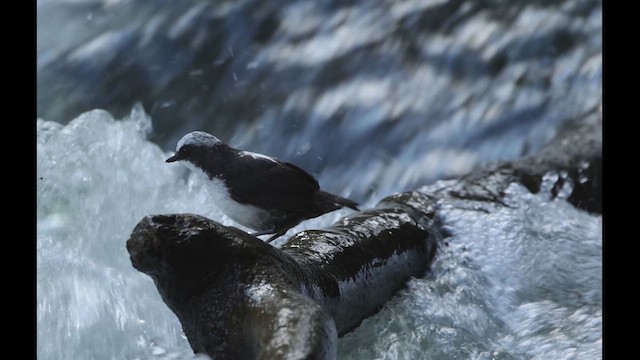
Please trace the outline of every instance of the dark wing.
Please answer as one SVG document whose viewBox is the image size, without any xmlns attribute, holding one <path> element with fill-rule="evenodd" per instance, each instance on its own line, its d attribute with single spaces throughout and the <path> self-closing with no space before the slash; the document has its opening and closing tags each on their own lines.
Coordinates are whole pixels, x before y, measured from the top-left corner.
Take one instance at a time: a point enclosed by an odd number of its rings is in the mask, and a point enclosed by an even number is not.
<svg viewBox="0 0 640 360">
<path fill-rule="evenodd" d="M 305 212 L 310 211 L 313 205 L 312 200 L 313 195 L 319 190 L 319 184 L 314 177 L 295 165 L 264 156 L 251 156 L 256 154 L 240 156 L 234 170 L 227 172 L 225 180 L 230 188 L 231 197 L 237 202 L 254 205 L 259 207 L 276 209 L 282 211 Z M 247 152 L 240 152 L 246 154 L 252 154 Z"/>
</svg>

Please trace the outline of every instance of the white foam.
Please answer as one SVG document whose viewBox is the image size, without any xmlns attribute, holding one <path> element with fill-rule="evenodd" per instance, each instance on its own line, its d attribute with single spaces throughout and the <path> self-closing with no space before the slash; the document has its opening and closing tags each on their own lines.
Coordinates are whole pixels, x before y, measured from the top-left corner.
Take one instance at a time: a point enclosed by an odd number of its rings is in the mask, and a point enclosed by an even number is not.
<svg viewBox="0 0 640 360">
<path fill-rule="evenodd" d="M 176 317 L 161 299 L 151 279 L 133 268 L 130 262 L 125 243 L 137 222 L 148 214 L 187 213 L 201 214 L 227 225 L 235 224 L 216 208 L 205 188 L 205 182 L 198 176 L 185 177 L 181 167 L 163 163 L 167 156 L 158 146 L 145 139 L 151 123 L 142 108 L 136 108 L 128 118 L 116 121 L 108 112 L 97 110 L 83 114 L 65 126 L 42 120 L 37 121 L 37 352 L 38 359 L 81 359 L 102 358 L 125 359 L 159 359 L 152 353 L 159 346 L 167 350 L 167 358 L 195 358 Z"/>
<path fill-rule="evenodd" d="M 441 201 L 438 206 L 441 219 L 454 236 L 445 239 L 448 245 L 440 246 L 430 270 L 424 278 L 410 280 L 407 288 L 387 303 L 381 312 L 365 320 L 359 328 L 343 337 L 339 345 L 338 358 L 361 359 L 385 358 L 392 359 L 421 358 L 426 354 L 435 359 L 461 358 L 466 359 L 515 358 L 540 359 L 599 359 L 602 355 L 602 218 L 577 209 L 563 200 L 550 200 L 547 193 L 532 194 L 523 186 L 514 184 L 508 188 L 506 201 L 510 207 L 471 201 Z M 424 190 L 433 191 L 436 185 Z"/>
</svg>

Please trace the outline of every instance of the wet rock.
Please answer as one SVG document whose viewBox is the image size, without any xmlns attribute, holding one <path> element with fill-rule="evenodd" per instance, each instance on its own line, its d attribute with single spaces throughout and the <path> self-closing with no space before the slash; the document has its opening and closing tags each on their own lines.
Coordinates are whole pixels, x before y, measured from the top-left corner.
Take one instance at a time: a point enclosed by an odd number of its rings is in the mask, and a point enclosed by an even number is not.
<svg viewBox="0 0 640 360">
<path fill-rule="evenodd" d="M 287 358 L 334 358 L 337 336 L 333 320 L 318 305 L 300 292 L 300 281 L 304 270 L 292 259 L 276 249 L 237 229 L 224 226 L 196 214 L 146 216 L 136 227 L 126 245 L 134 267 L 152 277 L 164 301 L 178 317 L 194 352 L 207 354 L 217 359 Z"/>
<path fill-rule="evenodd" d="M 549 191 L 551 198 L 564 198 L 576 207 L 595 213 L 602 213 L 602 115 L 600 109 L 594 109 L 583 118 L 568 123 L 556 138 L 540 150 L 537 154 L 528 156 L 514 162 L 502 162 L 472 173 L 460 179 L 458 183 L 445 189 L 436 196 L 441 197 L 451 196 L 460 199 L 490 201 L 503 204 L 501 199 L 507 186 L 515 181 L 521 183 L 533 193 L 540 192 L 544 182 L 550 183 Z"/>
<path fill-rule="evenodd" d="M 407 199 L 395 197 L 383 201 L 379 208 L 344 219 L 332 228 L 304 232 L 296 235 L 279 250 L 248 234 L 197 215 L 185 214 L 147 216 L 139 222 L 127 243 L 133 266 L 152 277 L 164 301 L 178 317 L 195 353 L 206 353 L 217 359 L 332 359 L 336 357 L 337 336 L 357 326 L 361 320 L 378 310 L 410 277 L 424 274 L 436 250 L 437 234 L 430 233 L 429 198 L 418 192 L 404 195 Z"/>
</svg>

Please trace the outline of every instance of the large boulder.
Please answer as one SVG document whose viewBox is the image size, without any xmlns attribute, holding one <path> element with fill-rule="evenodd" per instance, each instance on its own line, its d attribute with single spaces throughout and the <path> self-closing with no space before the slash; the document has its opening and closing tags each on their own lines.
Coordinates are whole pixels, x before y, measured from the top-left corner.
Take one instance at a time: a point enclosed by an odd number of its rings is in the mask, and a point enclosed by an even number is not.
<svg viewBox="0 0 640 360">
<path fill-rule="evenodd" d="M 133 266 L 152 277 L 164 301 L 179 318 L 189 342 L 196 353 L 206 353 L 217 359 L 332 359 L 336 357 L 337 336 L 355 327 L 366 317 L 376 312 L 410 277 L 423 275 L 435 253 L 438 235 L 431 232 L 431 200 L 425 195 L 416 192 L 386 199 L 377 208 L 342 220 L 332 228 L 299 233 L 279 250 L 242 231 L 194 214 L 154 215 L 143 218 L 135 228 L 127 244 Z"/>
</svg>

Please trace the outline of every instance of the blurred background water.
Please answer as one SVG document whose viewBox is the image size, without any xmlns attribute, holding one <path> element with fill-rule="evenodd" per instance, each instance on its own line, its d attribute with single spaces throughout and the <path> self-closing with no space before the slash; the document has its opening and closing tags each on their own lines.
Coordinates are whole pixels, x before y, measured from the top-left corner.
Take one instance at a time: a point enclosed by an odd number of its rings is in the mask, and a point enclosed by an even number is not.
<svg viewBox="0 0 640 360">
<path fill-rule="evenodd" d="M 124 244 L 135 223 L 148 213 L 195 212 L 232 225 L 208 200 L 200 181 L 181 168 L 162 163 L 182 135 L 191 130 L 207 130 L 235 147 L 269 154 L 300 165 L 317 176 L 324 189 L 372 206 L 384 196 L 461 175 L 489 161 L 517 158 L 536 151 L 568 121 L 595 112 L 602 103 L 602 9 L 600 1 L 437 1 L 433 0 L 383 1 L 223 1 L 43 0 L 37 2 L 37 123 L 38 307 L 38 356 L 44 359 L 132 358 L 188 358 L 192 355 L 175 316 L 163 304 L 150 279 L 132 269 Z M 444 220 L 455 235 L 438 254 L 432 270 L 422 279 L 415 279 L 378 314 L 341 340 L 339 358 L 462 358 L 599 358 L 601 354 L 601 218 L 513 187 L 519 211 L 499 211 L 491 216 L 451 208 Z M 341 211 L 304 223 L 291 231 L 327 225 L 349 211 Z"/>
</svg>

